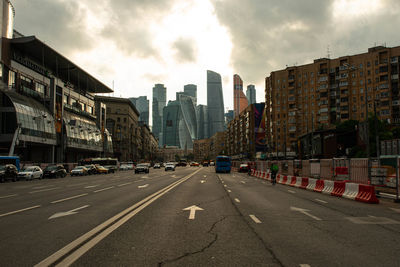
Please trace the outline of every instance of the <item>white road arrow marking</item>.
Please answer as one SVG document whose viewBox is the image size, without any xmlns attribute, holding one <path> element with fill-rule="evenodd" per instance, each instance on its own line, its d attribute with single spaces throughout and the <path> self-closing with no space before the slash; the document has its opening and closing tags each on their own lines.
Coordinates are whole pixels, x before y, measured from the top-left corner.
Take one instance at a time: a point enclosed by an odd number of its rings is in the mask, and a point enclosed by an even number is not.
<svg viewBox="0 0 400 267">
<path fill-rule="evenodd" d="M 291 207 L 289 208 L 293 211 L 297 211 L 314 219 L 319 221 L 323 219 L 321 219 L 309 213 L 309 210 L 295 207 Z"/>
<path fill-rule="evenodd" d="M 145 184 L 145 185 L 138 186 L 138 188 L 145 188 L 149 186 L 149 184 Z"/>
<path fill-rule="evenodd" d="M 85 205 L 85 206 L 80 207 L 69 211 L 56 213 L 47 219 L 49 219 L 49 220 L 61 217 L 72 215 L 78 213 L 77 211 L 89 207 L 89 205 Z"/>
<path fill-rule="evenodd" d="M 205 180 L 201 180 L 201 182 L 202 184 L 206 182 Z"/>
<path fill-rule="evenodd" d="M 197 210 L 203 210 L 203 209 L 195 205 L 192 205 L 192 206 L 182 209 L 185 210 L 190 210 L 189 218 L 187 218 L 192 220 L 195 219 L 195 214 Z"/>
</svg>

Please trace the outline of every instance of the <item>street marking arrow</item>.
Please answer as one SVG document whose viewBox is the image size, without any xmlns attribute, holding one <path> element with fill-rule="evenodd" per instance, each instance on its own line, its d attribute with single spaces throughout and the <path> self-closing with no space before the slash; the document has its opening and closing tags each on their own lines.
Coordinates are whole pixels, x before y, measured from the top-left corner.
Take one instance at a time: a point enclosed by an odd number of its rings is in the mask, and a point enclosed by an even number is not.
<svg viewBox="0 0 400 267">
<path fill-rule="evenodd" d="M 205 180 L 201 180 L 201 182 L 202 184 L 206 182 Z"/>
<path fill-rule="evenodd" d="M 85 205 L 85 206 L 80 207 L 69 211 L 56 213 L 47 219 L 49 219 L 49 220 L 61 217 L 72 215 L 78 213 L 77 211 L 85 208 L 89 207 L 89 205 Z"/>
<path fill-rule="evenodd" d="M 297 211 L 314 219 L 319 221 L 323 219 L 321 219 L 309 213 L 309 210 L 295 207 L 291 207 L 289 208 L 293 211 Z"/>
<path fill-rule="evenodd" d="M 149 184 L 144 184 L 146 185 L 138 186 L 138 188 L 145 188 L 149 186 Z"/>
<path fill-rule="evenodd" d="M 203 209 L 195 205 L 192 205 L 192 206 L 182 209 L 185 210 L 190 210 L 189 218 L 187 218 L 192 220 L 195 219 L 195 214 L 197 210 L 203 210 Z"/>
</svg>

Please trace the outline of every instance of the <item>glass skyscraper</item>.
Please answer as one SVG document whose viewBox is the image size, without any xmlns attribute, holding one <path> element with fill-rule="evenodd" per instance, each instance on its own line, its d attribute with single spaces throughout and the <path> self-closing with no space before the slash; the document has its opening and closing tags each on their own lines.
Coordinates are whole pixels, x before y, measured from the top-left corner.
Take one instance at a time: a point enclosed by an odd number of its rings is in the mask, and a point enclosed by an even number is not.
<svg viewBox="0 0 400 267">
<path fill-rule="evenodd" d="M 147 125 L 149 125 L 149 101 L 147 98 L 147 96 L 139 96 L 141 97 L 137 97 L 129 98 L 129 99 L 134 105 L 139 112 L 140 113 L 139 120 L 140 121 L 144 122 Z"/>
<path fill-rule="evenodd" d="M 248 101 L 246 97 L 243 92 L 243 82 L 239 75 L 235 74 L 233 77 L 233 87 L 234 107 L 234 113 L 237 117 L 240 113 L 242 111 L 248 106 Z"/>
<path fill-rule="evenodd" d="M 163 145 L 162 141 L 163 141 L 162 133 L 163 115 L 163 110 L 166 105 L 166 86 L 165 88 L 163 84 L 156 84 L 153 88 L 153 92 L 152 113 L 153 122 L 152 130 L 154 135 L 159 141 L 159 145 L 161 146 Z"/>
<path fill-rule="evenodd" d="M 254 85 L 248 85 L 247 88 L 246 95 L 248 102 L 249 105 L 256 103 L 256 90 Z"/>
<path fill-rule="evenodd" d="M 209 136 L 206 138 L 213 136 L 216 132 L 220 132 L 224 131 L 224 107 L 222 87 L 221 78 L 220 74 L 209 70 L 207 70 L 207 98 L 208 114 Z"/>
<path fill-rule="evenodd" d="M 196 109 L 197 129 L 197 138 L 200 139 L 204 139 L 209 137 L 209 133 L 208 132 L 209 128 L 208 123 L 208 109 L 206 105 L 198 105 L 197 107 L 196 105 Z"/>
</svg>

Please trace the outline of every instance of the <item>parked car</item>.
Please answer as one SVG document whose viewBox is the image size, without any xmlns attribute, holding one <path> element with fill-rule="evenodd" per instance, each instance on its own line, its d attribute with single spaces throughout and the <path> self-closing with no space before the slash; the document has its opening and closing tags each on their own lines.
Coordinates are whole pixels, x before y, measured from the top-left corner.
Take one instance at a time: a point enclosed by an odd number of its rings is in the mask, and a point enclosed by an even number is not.
<svg viewBox="0 0 400 267">
<path fill-rule="evenodd" d="M 77 166 L 72 170 L 71 171 L 71 176 L 80 176 L 87 175 L 88 173 L 88 171 L 86 167 L 84 166 Z"/>
<path fill-rule="evenodd" d="M 192 162 L 191 161 L 190 166 L 197 166 L 197 168 L 200 164 L 197 162 Z"/>
<path fill-rule="evenodd" d="M 166 171 L 170 170 L 175 171 L 175 164 L 173 163 L 166 163 L 165 166 L 165 171 Z"/>
<path fill-rule="evenodd" d="M 240 164 L 239 168 L 239 172 L 243 172 L 247 173 L 249 168 L 248 165 L 249 164 Z"/>
<path fill-rule="evenodd" d="M 149 173 L 149 167 L 147 163 L 140 163 L 142 164 L 138 164 L 135 169 L 135 174 L 142 172 L 147 173 Z"/>
<path fill-rule="evenodd" d="M 127 164 L 121 164 L 119 168 L 119 170 L 123 171 L 124 170 L 130 170 L 131 169 L 129 165 Z"/>
<path fill-rule="evenodd" d="M 202 164 L 203 167 L 208 167 L 209 165 L 208 161 L 203 161 Z"/>
<path fill-rule="evenodd" d="M 97 174 L 98 172 L 96 166 L 93 164 L 89 164 L 91 165 L 85 165 L 84 167 L 86 168 L 89 175 L 93 174 Z"/>
<path fill-rule="evenodd" d="M 102 166 L 98 165 L 96 165 L 96 170 L 98 174 L 107 174 L 109 173 L 109 169 L 106 168 Z"/>
<path fill-rule="evenodd" d="M 67 173 L 63 165 L 48 165 L 43 171 L 43 177 L 54 178 L 62 177 L 63 179 L 67 174 Z"/>
<path fill-rule="evenodd" d="M 17 179 L 18 171 L 16 166 L 12 164 L 8 164 L 4 165 L 0 165 L 0 182 L 4 182 L 7 180 L 12 180 L 13 182 L 17 181 Z"/>
<path fill-rule="evenodd" d="M 160 169 L 161 167 L 162 166 L 158 163 L 155 163 L 153 167 L 155 169 Z"/>
<path fill-rule="evenodd" d="M 175 166 L 186 167 L 187 165 L 188 164 L 184 161 L 181 161 Z"/>
<path fill-rule="evenodd" d="M 26 166 L 28 167 L 24 167 L 18 174 L 18 179 L 32 180 L 35 179 L 42 179 L 43 175 L 43 173 L 42 169 L 38 166 Z"/>
</svg>

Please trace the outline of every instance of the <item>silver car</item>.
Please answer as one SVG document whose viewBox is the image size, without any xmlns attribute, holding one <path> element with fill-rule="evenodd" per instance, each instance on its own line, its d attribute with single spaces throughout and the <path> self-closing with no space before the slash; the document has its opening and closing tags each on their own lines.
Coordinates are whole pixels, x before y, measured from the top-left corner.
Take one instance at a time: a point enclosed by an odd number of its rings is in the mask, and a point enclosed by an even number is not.
<svg viewBox="0 0 400 267">
<path fill-rule="evenodd" d="M 35 179 L 42 179 L 43 175 L 43 173 L 42 169 L 38 166 L 26 166 L 28 167 L 24 167 L 18 174 L 18 179 L 32 180 Z"/>
</svg>

